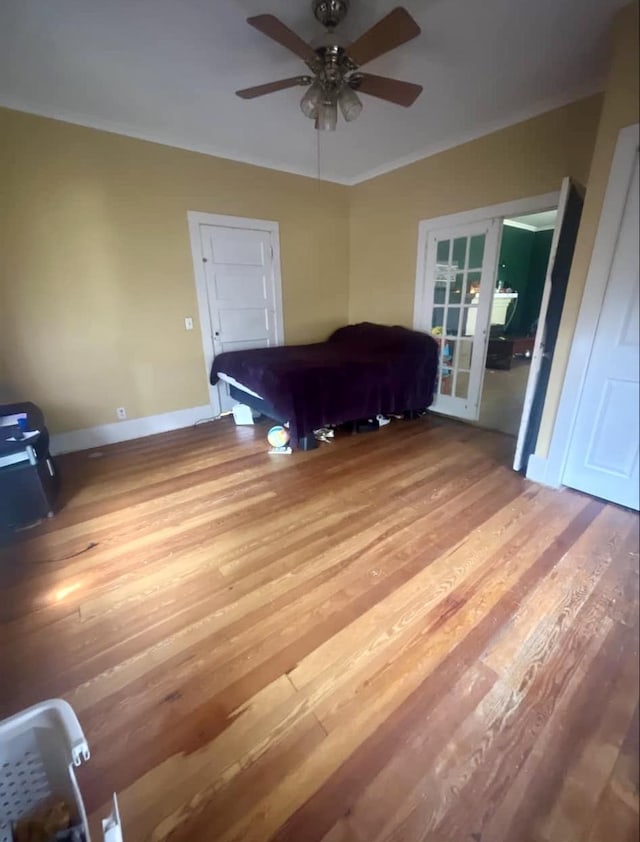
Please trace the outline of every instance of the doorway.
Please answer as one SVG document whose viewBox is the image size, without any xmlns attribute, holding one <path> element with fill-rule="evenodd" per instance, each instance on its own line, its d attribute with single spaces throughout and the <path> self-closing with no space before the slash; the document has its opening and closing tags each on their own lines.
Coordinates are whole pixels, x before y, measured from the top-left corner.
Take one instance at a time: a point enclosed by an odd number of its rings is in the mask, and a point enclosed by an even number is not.
<svg viewBox="0 0 640 842">
<path fill-rule="evenodd" d="M 228 383 L 210 384 L 209 377 L 213 359 L 221 353 L 283 344 L 283 316 L 278 223 L 272 221 L 190 212 L 188 218 L 204 359 L 211 405 L 215 415 L 230 410 L 237 402 L 230 397 Z"/>
<path fill-rule="evenodd" d="M 557 207 L 548 210 L 504 219 L 498 262 L 497 281 L 494 296 L 478 424 L 484 428 L 497 430 L 516 437 L 520 427 L 540 311 L 557 215 Z"/>
<path fill-rule="evenodd" d="M 435 398 L 430 410 L 474 422 L 479 422 L 483 390 L 488 373 L 501 364 L 505 370 L 516 361 L 520 370 L 513 378 L 504 378 L 505 386 L 501 391 L 510 398 L 511 426 L 506 432 L 516 435 L 513 466 L 515 470 L 527 469 L 529 457 L 535 448 L 583 203 L 582 192 L 569 178 L 565 178 L 558 192 L 420 222 L 414 312 L 414 328 L 435 334 L 440 344 L 440 363 Z M 556 213 L 541 296 L 539 289 L 528 301 L 523 277 L 515 281 L 505 277 L 506 261 L 499 262 L 500 246 L 505 230 L 533 223 L 521 219 L 535 214 L 541 228 L 544 218 L 538 215 L 548 212 Z M 481 278 L 474 278 L 474 287 L 469 286 L 469 266 L 455 259 L 452 248 L 447 259 L 445 252 L 446 239 L 470 239 L 477 227 L 484 225 L 496 235 L 486 237 L 486 243 L 495 243 L 488 265 L 483 262 Z M 460 320 L 446 318 L 452 299 L 455 307 L 459 302 Z M 526 325 L 532 307 L 538 309 L 538 319 Z M 523 287 L 523 304 L 518 311 L 518 283 Z M 444 313 L 438 290 L 444 281 L 445 285 Z M 459 350 L 465 350 L 471 338 L 471 360 Z M 460 301 L 451 298 L 452 291 L 468 297 Z M 465 307 L 475 303 L 477 307 L 466 316 Z M 463 396 L 455 391 L 461 381 L 463 385 Z M 526 335 L 514 335 L 513 330 L 526 330 Z M 504 225 L 506 219 L 517 225 Z M 507 380 L 517 381 L 512 387 Z"/>
</svg>

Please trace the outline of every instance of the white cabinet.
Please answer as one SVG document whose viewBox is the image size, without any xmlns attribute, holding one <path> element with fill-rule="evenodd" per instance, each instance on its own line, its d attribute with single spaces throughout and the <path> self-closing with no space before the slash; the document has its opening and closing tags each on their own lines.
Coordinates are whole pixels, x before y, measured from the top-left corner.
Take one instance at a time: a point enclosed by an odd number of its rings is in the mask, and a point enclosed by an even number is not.
<svg viewBox="0 0 640 842">
<path fill-rule="evenodd" d="M 490 324 L 504 326 L 507 322 L 509 308 L 512 302 L 516 303 L 518 298 L 518 292 L 507 293 L 495 291 L 493 299 Z M 465 335 L 471 336 L 475 336 L 477 310 L 473 307 L 469 312 L 466 323 Z M 477 303 L 478 295 L 473 302 Z"/>
</svg>

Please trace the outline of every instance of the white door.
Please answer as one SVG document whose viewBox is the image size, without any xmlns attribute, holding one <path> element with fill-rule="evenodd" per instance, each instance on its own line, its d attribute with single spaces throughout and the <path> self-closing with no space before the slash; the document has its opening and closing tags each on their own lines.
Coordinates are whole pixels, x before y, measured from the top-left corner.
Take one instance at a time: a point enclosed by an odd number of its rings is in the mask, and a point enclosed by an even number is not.
<svg viewBox="0 0 640 842">
<path fill-rule="evenodd" d="M 639 506 L 639 408 L 640 398 L 639 295 L 640 279 L 638 249 L 639 201 L 638 155 L 636 150 L 635 164 L 600 315 L 579 402 L 562 483 L 571 487 L 637 510 Z"/>
<path fill-rule="evenodd" d="M 534 399 L 545 353 L 549 353 L 545 348 L 547 317 L 552 287 L 552 275 L 569 200 L 572 185 L 570 177 L 565 177 L 562 182 L 555 226 L 547 266 L 543 291 L 529 373 L 515 451 L 513 466 L 514 470 L 520 470 L 528 457 L 524 453 Z"/>
<path fill-rule="evenodd" d="M 208 304 L 213 337 L 214 355 L 227 351 L 270 346 L 277 343 L 276 318 L 276 299 L 272 264 L 271 237 L 268 231 L 205 225 L 200 227 Z"/>
<path fill-rule="evenodd" d="M 265 228 L 259 227 L 259 221 L 194 213 L 189 215 L 192 232 L 192 242 L 205 362 L 208 375 L 214 357 L 224 352 L 271 346 L 282 343 L 282 310 L 277 241 L 277 230 L 272 223 L 265 222 Z M 230 398 L 227 384 L 220 384 L 210 389 L 211 401 L 217 411 L 229 410 L 235 402 Z M 213 220 L 220 220 L 222 224 L 213 224 Z"/>
<path fill-rule="evenodd" d="M 426 241 L 424 297 L 422 304 L 425 319 L 420 319 L 421 325 L 438 339 L 440 346 L 440 362 L 432 410 L 464 419 L 478 420 L 486 349 L 497 267 L 498 248 L 501 225 L 497 219 L 428 233 Z"/>
</svg>

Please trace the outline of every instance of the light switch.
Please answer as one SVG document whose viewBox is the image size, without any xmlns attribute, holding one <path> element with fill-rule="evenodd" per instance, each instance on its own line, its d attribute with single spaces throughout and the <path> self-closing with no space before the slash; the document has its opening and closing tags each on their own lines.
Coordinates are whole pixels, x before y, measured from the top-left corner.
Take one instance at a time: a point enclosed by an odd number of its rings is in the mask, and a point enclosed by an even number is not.
<svg viewBox="0 0 640 842">
<path fill-rule="evenodd" d="M 193 319 L 190 317 L 185 317 L 185 329 L 189 331 L 194 329 L 193 328 Z"/>
</svg>

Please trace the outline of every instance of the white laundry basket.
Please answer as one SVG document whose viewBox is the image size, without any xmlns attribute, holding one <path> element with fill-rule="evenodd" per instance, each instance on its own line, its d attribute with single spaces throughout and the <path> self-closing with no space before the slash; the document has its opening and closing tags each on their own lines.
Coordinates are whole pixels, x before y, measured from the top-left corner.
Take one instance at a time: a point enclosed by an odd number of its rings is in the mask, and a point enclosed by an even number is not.
<svg viewBox="0 0 640 842">
<path fill-rule="evenodd" d="M 83 828 L 88 842 L 90 838 L 85 809 L 75 775 L 74 768 L 90 758 L 89 748 L 78 720 L 71 706 L 65 701 L 57 699 L 43 702 L 0 722 L 0 842 L 12 842 L 12 822 L 30 815 L 39 805 L 52 799 L 64 800 L 75 812 L 74 818 Z M 116 798 L 114 794 L 113 812 L 101 823 L 105 842 L 123 842 Z"/>
</svg>

